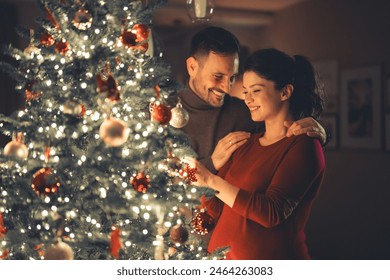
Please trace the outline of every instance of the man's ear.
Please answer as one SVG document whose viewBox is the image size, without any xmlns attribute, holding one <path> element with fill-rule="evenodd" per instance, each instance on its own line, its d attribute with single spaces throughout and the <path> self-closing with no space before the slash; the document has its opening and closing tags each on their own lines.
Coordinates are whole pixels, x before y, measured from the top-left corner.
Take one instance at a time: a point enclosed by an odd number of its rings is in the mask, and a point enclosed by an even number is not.
<svg viewBox="0 0 390 280">
<path fill-rule="evenodd" d="M 195 76 L 198 70 L 199 66 L 199 64 L 197 60 L 192 56 L 190 56 L 186 61 L 187 70 L 190 77 Z"/>
<path fill-rule="evenodd" d="M 294 88 L 292 84 L 287 84 L 283 89 L 281 95 L 281 100 L 284 101 L 290 99 L 293 93 Z"/>
</svg>

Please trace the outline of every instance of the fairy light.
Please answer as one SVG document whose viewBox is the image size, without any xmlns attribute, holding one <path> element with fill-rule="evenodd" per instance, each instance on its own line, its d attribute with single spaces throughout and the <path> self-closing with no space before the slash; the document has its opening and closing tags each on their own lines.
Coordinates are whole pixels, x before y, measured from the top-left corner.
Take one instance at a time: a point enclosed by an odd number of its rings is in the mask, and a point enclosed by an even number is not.
<svg viewBox="0 0 390 280">
<path fill-rule="evenodd" d="M 133 212 L 135 212 L 136 214 L 140 214 L 140 210 L 139 207 L 135 206 L 132 208 Z"/>
<path fill-rule="evenodd" d="M 143 217 L 145 220 L 149 220 L 150 216 L 150 214 L 149 213 L 145 213 L 144 212 Z"/>
<path fill-rule="evenodd" d="M 46 83 L 46 84 L 48 87 L 51 86 L 52 83 L 51 80 L 47 80 Z"/>
<path fill-rule="evenodd" d="M 164 226 L 168 228 L 170 228 L 172 225 L 172 223 L 168 221 L 166 221 L 165 223 L 164 221 Z"/>
<path fill-rule="evenodd" d="M 96 29 L 94 30 L 95 34 L 100 34 L 101 30 L 100 32 L 100 29 Z"/>
<path fill-rule="evenodd" d="M 99 189 L 100 195 L 101 198 L 106 198 L 107 196 L 107 190 L 104 188 L 101 188 Z"/>
<path fill-rule="evenodd" d="M 148 233 L 148 230 L 146 229 L 145 229 L 141 232 L 145 235 L 149 234 Z"/>
</svg>

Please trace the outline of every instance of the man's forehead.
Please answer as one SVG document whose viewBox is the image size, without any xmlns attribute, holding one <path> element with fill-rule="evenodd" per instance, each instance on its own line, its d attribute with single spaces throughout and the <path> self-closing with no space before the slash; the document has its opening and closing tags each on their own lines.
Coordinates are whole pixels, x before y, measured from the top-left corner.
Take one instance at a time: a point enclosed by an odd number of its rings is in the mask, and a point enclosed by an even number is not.
<svg viewBox="0 0 390 280">
<path fill-rule="evenodd" d="M 213 69 L 213 72 L 219 72 L 217 73 L 232 75 L 238 73 L 239 63 L 239 59 L 237 54 L 231 55 L 225 55 L 213 53 L 210 53 L 207 60 L 207 64 Z"/>
</svg>

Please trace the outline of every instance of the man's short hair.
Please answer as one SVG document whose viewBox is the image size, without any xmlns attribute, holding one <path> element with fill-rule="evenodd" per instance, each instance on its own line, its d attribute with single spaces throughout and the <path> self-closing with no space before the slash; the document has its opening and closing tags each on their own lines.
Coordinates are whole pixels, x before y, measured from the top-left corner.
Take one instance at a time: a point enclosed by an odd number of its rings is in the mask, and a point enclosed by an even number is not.
<svg viewBox="0 0 390 280">
<path fill-rule="evenodd" d="M 224 55 L 230 55 L 239 54 L 240 48 L 238 39 L 230 32 L 222 28 L 218 27 L 207 27 L 194 35 L 191 41 L 190 56 L 198 56 L 207 55 L 211 52 Z"/>
</svg>

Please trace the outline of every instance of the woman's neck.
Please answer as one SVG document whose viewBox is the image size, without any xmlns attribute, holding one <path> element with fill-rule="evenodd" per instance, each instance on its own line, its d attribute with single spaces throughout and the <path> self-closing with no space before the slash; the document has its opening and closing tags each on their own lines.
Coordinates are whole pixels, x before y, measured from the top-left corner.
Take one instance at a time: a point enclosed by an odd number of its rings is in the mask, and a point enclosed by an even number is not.
<svg viewBox="0 0 390 280">
<path fill-rule="evenodd" d="M 288 129 L 289 128 L 284 125 L 284 121 L 292 120 L 292 117 L 288 116 L 283 116 L 277 118 L 273 120 L 266 120 L 265 123 L 265 132 L 263 136 L 259 139 L 261 145 L 264 146 L 270 145 L 286 137 L 286 134 Z"/>
</svg>

